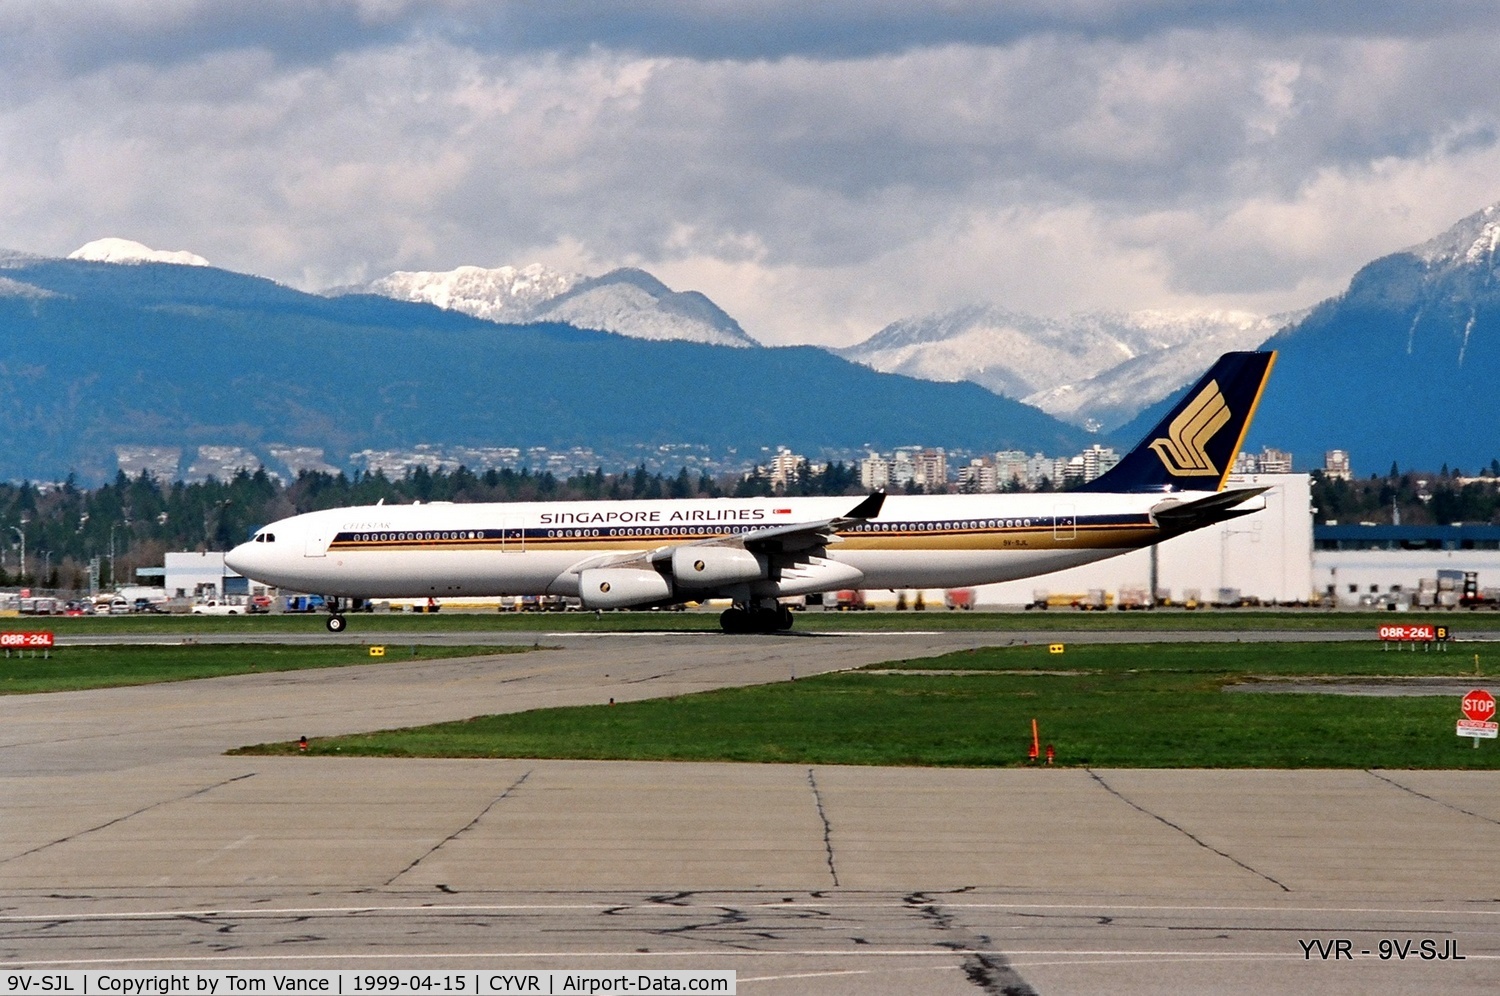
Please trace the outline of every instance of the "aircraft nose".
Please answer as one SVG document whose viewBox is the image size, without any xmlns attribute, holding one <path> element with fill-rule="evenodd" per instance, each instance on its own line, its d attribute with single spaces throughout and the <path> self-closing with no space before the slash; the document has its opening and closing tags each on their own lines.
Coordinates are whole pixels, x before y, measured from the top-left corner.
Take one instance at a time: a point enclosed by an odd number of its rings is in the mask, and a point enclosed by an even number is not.
<svg viewBox="0 0 1500 996">
<path fill-rule="evenodd" d="M 253 543 L 242 543 L 225 554 L 224 563 L 228 568 L 239 574 L 247 576 L 253 559 L 251 555 L 253 551 Z"/>
</svg>

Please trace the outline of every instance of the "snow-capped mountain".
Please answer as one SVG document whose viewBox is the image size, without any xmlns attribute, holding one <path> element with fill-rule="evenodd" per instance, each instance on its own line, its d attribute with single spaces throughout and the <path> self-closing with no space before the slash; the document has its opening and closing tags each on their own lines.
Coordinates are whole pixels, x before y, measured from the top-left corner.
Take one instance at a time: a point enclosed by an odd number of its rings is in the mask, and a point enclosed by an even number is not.
<svg viewBox="0 0 1500 996">
<path fill-rule="evenodd" d="M 1228 311 L 1179 312 L 1141 311 L 1126 316 L 1146 326 L 1157 328 L 1178 340 L 1173 344 L 1144 352 L 1087 379 L 1059 385 L 1021 399 L 1065 421 L 1090 427 L 1119 426 L 1148 406 L 1193 381 L 1224 352 L 1257 349 L 1281 329 L 1299 320 L 1306 312 L 1263 317 L 1249 313 Z"/>
<path fill-rule="evenodd" d="M 580 282 L 566 292 L 538 306 L 534 311 L 535 320 L 560 321 L 580 327 L 616 332 L 638 338 L 659 340 L 676 339 L 739 347 L 754 347 L 759 345 L 739 324 L 706 296 L 695 291 L 674 292 L 649 273 L 635 268 L 623 268 Z"/>
<path fill-rule="evenodd" d="M 1500 421 L 1500 395 L 1493 389 L 1500 353 L 1500 203 L 1465 217 L 1435 238 L 1368 263 L 1355 274 L 1345 292 L 1318 305 L 1304 319 L 1266 343 L 1281 352 L 1247 444 L 1252 448 L 1262 441 L 1313 457 L 1332 447 L 1347 450 L 1359 470 L 1383 471 L 1394 458 L 1403 467 L 1431 468 L 1445 463 L 1473 471 L 1500 457 L 1494 426 Z"/>
<path fill-rule="evenodd" d="M 1496 248 L 1500 245 L 1500 203 L 1487 207 L 1461 220 L 1444 232 L 1430 240 L 1406 250 L 1406 254 L 1416 256 L 1432 268 L 1464 266 L 1478 266 L 1490 271 L 1494 270 Z"/>
<path fill-rule="evenodd" d="M 579 275 L 559 272 L 536 263 L 522 268 L 503 266 L 496 268 L 464 266 L 448 271 L 400 271 L 356 287 L 339 288 L 328 293 L 369 293 L 406 301 L 427 303 L 495 322 L 523 322 L 532 320 L 532 312 L 540 304 L 567 291 L 584 278 Z"/>
<path fill-rule="evenodd" d="M 331 289 L 327 294 L 369 293 L 407 301 L 423 302 L 493 321 L 511 323 L 552 321 L 644 339 L 689 341 L 743 347 L 759 345 L 728 315 L 700 292 L 674 292 L 655 277 L 639 269 L 623 268 L 592 278 L 557 271 L 535 264 L 520 268 L 506 266 L 490 269 L 467 265 L 450 271 L 401 271 L 362 285 Z"/>
<path fill-rule="evenodd" d="M 991 306 L 972 306 L 949 312 L 897 321 L 859 345 L 837 350 L 840 355 L 878 370 L 938 381 L 970 380 L 996 393 L 1029 403 L 1076 425 L 1116 425 L 1188 381 L 1207 364 L 1200 360 L 1233 349 L 1254 348 L 1275 333 L 1284 323 L 1249 313 L 1221 311 L 1178 312 L 1086 313 L 1059 319 L 1029 315 Z"/>
<path fill-rule="evenodd" d="M 157 262 L 196 266 L 211 266 L 207 259 L 187 251 L 170 251 L 156 250 L 136 241 L 113 237 L 106 237 L 89 242 L 68 255 L 68 259 L 102 262 L 125 263 Z"/>
</svg>

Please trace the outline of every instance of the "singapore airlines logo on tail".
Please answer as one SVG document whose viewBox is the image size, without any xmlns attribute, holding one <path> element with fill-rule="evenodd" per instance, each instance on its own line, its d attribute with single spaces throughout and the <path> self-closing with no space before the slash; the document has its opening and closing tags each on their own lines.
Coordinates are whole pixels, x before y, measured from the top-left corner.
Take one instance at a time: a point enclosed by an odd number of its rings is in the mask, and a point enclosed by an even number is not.
<svg viewBox="0 0 1500 996">
<path fill-rule="evenodd" d="M 1231 420 L 1231 412 L 1216 380 L 1209 382 L 1202 392 L 1169 424 L 1167 438 L 1158 438 L 1150 443 L 1150 448 L 1156 452 L 1169 473 L 1175 476 L 1218 476 L 1220 472 L 1206 452 L 1206 446 L 1216 433 Z"/>
</svg>

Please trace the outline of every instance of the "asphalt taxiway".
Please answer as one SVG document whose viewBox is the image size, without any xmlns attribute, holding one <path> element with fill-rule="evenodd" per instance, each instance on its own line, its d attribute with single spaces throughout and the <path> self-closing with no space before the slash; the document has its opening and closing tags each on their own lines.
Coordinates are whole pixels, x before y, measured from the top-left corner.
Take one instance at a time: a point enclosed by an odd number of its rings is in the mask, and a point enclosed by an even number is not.
<svg viewBox="0 0 1500 996">
<path fill-rule="evenodd" d="M 223 756 L 233 746 L 556 705 L 619 701 L 765 681 L 1018 639 L 1017 634 L 937 633 L 867 637 L 729 637 L 673 634 L 542 638 L 558 648 L 518 655 L 247 676 L 135 688 L 0 698 L 0 966 L 180 968 L 735 968 L 744 993 L 1155 992 L 1159 991 L 1488 992 L 1500 987 L 1500 890 L 1487 859 L 1500 849 L 1500 774 L 1470 772 L 995 770 L 510 760 L 392 760 Z"/>
</svg>

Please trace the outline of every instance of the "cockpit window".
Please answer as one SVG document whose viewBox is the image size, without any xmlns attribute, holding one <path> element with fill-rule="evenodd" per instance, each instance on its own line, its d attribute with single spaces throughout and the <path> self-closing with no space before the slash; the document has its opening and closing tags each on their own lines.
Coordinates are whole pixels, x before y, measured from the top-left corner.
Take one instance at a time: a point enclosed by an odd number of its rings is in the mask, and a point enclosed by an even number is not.
<svg viewBox="0 0 1500 996">
<path fill-rule="evenodd" d="M 263 543 L 274 543 L 276 540 L 275 535 L 270 533 L 259 533 L 254 537 L 254 542 Z"/>
</svg>

